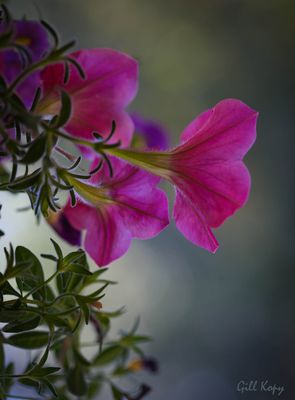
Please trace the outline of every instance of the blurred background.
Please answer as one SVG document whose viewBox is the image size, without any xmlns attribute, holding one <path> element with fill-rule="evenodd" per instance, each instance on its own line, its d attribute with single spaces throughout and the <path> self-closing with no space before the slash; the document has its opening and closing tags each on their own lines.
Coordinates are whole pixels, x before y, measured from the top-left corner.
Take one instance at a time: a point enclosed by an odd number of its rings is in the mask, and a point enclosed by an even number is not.
<svg viewBox="0 0 295 400">
<path fill-rule="evenodd" d="M 128 254 L 110 267 L 108 278 L 117 280 L 120 284 L 110 289 L 103 306 L 109 310 L 126 304 L 128 312 L 121 323 L 127 328 L 137 316 L 141 316 L 140 332 L 152 335 L 155 339 L 146 350 L 160 360 L 160 374 L 146 379 L 153 385 L 150 400 L 198 400 L 267 399 L 274 397 L 269 393 L 257 392 L 237 393 L 238 381 L 263 380 L 286 387 L 280 399 L 295 399 L 295 341 L 294 243 L 294 148 L 295 142 L 294 117 L 295 61 L 294 53 L 295 3 L 291 0 L 148 0 L 84 0 L 10 0 L 8 4 L 16 17 L 43 18 L 56 27 L 64 41 L 76 38 L 78 48 L 111 47 L 128 53 L 140 60 L 140 91 L 130 109 L 161 122 L 171 131 L 171 144 L 177 144 L 180 132 L 199 113 L 226 97 L 240 98 L 260 113 L 257 142 L 246 159 L 252 178 L 252 192 L 247 206 L 217 231 L 220 247 L 216 255 L 211 255 L 189 243 L 178 233 L 173 224 L 156 239 L 145 242 L 134 241 Z M 24 203 L 24 198 L 1 194 L 2 212 L 1 224 L 6 232 L 5 241 L 28 246 L 37 254 L 49 251 L 49 236 L 55 236 L 45 224 L 38 227 L 31 212 L 20 214 L 15 220 L 15 209 Z M 102 399 L 110 399 L 106 392 Z"/>
</svg>

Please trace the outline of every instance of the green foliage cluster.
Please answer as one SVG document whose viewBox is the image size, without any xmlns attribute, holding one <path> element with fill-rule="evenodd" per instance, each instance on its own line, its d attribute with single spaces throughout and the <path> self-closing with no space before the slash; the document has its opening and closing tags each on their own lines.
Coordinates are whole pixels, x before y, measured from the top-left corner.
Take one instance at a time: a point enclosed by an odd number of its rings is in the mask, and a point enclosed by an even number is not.
<svg viewBox="0 0 295 400">
<path fill-rule="evenodd" d="M 0 398 L 5 400 L 15 382 L 35 388 L 39 395 L 63 400 L 77 398 L 96 399 L 103 384 L 110 385 L 114 399 L 141 399 L 149 388 L 145 385 L 139 385 L 134 394 L 127 393 L 116 384 L 116 378 L 135 373 L 137 369 L 131 368 L 130 359 L 133 355 L 144 364 L 147 359 L 139 346 L 143 343 L 148 342 L 150 338 L 136 333 L 137 325 L 128 333 L 124 333 L 116 340 L 104 341 L 110 329 L 112 319 L 118 317 L 123 313 L 123 308 L 113 312 L 107 312 L 102 309 L 100 301 L 104 296 L 108 286 L 116 283 L 102 278 L 107 269 L 102 269 L 90 272 L 85 254 L 81 249 L 64 256 L 58 244 L 52 240 L 56 254 L 43 254 L 42 257 L 52 260 L 55 264 L 55 271 L 49 278 L 45 279 L 41 261 L 28 249 L 19 245 L 14 251 L 13 247 L 5 249 L 6 261 L 6 268 L 0 276 L 0 322 L 2 326 L 0 333 Z M 15 372 L 17 366 L 11 362 L 6 365 L 5 354 L 10 346 L 21 349 L 33 351 L 31 360 L 22 372 Z M 98 337 L 93 343 L 93 356 L 88 360 L 83 353 L 83 343 L 81 339 L 84 325 L 90 323 Z"/>
<path fill-rule="evenodd" d="M 0 50 L 14 48 L 19 54 L 23 62 L 23 70 L 9 86 L 0 75 L 0 157 L 8 157 L 12 165 L 8 167 L 0 166 L 0 189 L 15 193 L 24 192 L 29 196 L 31 207 L 37 216 L 41 213 L 44 217 L 48 217 L 50 211 L 55 212 L 60 208 L 58 201 L 58 192 L 62 190 L 70 193 L 73 206 L 76 202 L 74 189 L 71 183 L 75 178 L 87 180 L 102 167 L 103 162 L 106 162 L 112 176 L 112 166 L 105 152 L 108 148 L 117 147 L 121 143 L 107 144 L 114 134 L 116 126 L 113 120 L 111 132 L 104 140 L 98 132 L 93 132 L 93 137 L 95 141 L 76 138 L 65 133 L 62 128 L 69 121 L 72 106 L 69 94 L 61 90 L 60 97 L 61 105 L 59 113 L 51 117 L 45 118 L 35 112 L 41 97 L 41 89 L 37 88 L 31 108 L 27 110 L 20 97 L 16 94 L 15 89 L 31 74 L 49 65 L 59 62 L 64 64 L 64 83 L 68 81 L 70 73 L 70 63 L 76 68 L 82 79 L 85 79 L 85 73 L 77 61 L 66 54 L 75 44 L 74 40 L 60 47 L 58 34 L 47 22 L 42 21 L 43 26 L 47 29 L 52 39 L 52 45 L 50 51 L 40 60 L 36 62 L 30 62 L 30 55 L 25 47 L 14 40 L 14 34 L 10 16 L 6 8 L 2 6 L 5 11 L 8 28 L 0 36 Z M 75 158 L 57 145 L 58 138 L 91 148 L 102 156 L 102 161 L 97 168 L 89 173 L 79 173 L 75 172 L 81 161 L 81 157 Z M 70 161 L 70 165 L 66 167 L 55 159 L 56 153 L 60 153 Z M 15 137 L 10 134 L 10 129 L 14 129 L 16 133 Z"/>
<path fill-rule="evenodd" d="M 107 269 L 101 269 L 91 273 L 84 251 L 80 250 L 64 255 L 58 243 L 52 240 L 55 254 L 43 254 L 42 258 L 48 259 L 55 264 L 54 273 L 46 279 L 40 259 L 28 249 L 22 246 L 5 248 L 6 265 L 1 266 L 0 281 L 0 398 L 49 399 L 57 398 L 61 400 L 82 399 L 97 399 L 103 386 L 108 385 L 115 400 L 140 400 L 151 390 L 147 385 L 138 383 L 132 392 L 120 388 L 119 380 L 144 369 L 154 372 L 157 368 L 154 360 L 146 357 L 140 345 L 149 341 L 149 337 L 136 334 L 137 324 L 128 333 L 123 333 L 115 340 L 107 340 L 112 319 L 121 316 L 123 308 L 110 313 L 103 309 L 100 302 L 108 286 L 115 283 L 101 277 Z M 60 46 L 58 36 L 51 26 L 42 21 L 52 38 L 52 47 L 42 60 L 32 63 L 26 47 L 15 42 L 12 20 L 7 9 L 3 7 L 2 16 L 7 22 L 7 29 L 0 34 L 0 50 L 15 49 L 23 60 L 23 70 L 10 85 L 0 76 L 0 156 L 3 161 L 0 165 L 0 190 L 15 193 L 23 192 L 28 194 L 31 207 L 37 216 L 42 215 L 46 217 L 60 208 L 57 195 L 60 190 L 69 192 L 75 204 L 75 194 L 71 183 L 78 179 L 87 179 L 100 168 L 101 164 L 87 175 L 75 172 L 82 158 L 75 159 L 56 144 L 61 139 L 92 148 L 102 156 L 102 161 L 107 163 L 112 175 L 112 166 L 102 149 L 120 144 L 106 144 L 115 131 L 115 123 L 108 138 L 104 140 L 94 131 L 94 142 L 67 136 L 62 129 L 71 114 L 71 99 L 67 93 L 61 92 L 61 107 L 58 115 L 44 119 L 34 112 L 40 100 L 41 90 L 37 89 L 31 109 L 27 110 L 20 97 L 16 94 L 15 89 L 26 77 L 52 63 L 60 62 L 64 64 L 64 81 L 69 80 L 69 65 L 73 64 L 83 79 L 84 73 L 79 64 L 65 53 L 74 45 L 73 41 Z M 12 347 L 29 352 L 30 360 L 22 372 L 16 362 L 7 362 L 7 355 Z M 85 357 L 83 338 L 84 325 L 91 325 L 96 335 L 96 340 L 86 346 L 93 346 L 92 358 Z M 13 394 L 15 384 L 29 387 L 33 394 L 24 397 Z M 66 157 L 68 165 L 60 164 L 54 155 L 57 151 Z M 17 133 L 13 137 L 10 133 L 11 128 Z M 0 238 L 5 233 L 0 229 Z"/>
</svg>

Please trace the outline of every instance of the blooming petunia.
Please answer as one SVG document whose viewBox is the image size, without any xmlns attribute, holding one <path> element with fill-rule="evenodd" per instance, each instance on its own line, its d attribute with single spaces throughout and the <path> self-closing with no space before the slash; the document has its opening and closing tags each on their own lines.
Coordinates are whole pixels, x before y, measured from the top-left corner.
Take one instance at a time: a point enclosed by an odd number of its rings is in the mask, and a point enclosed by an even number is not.
<svg viewBox="0 0 295 400">
<path fill-rule="evenodd" d="M 128 250 L 132 238 L 147 239 L 154 237 L 169 224 L 168 209 L 168 201 L 165 193 L 156 186 L 161 179 L 114 157 L 110 157 L 114 172 L 114 176 L 110 178 L 108 168 L 104 165 L 101 170 L 92 177 L 89 185 L 69 176 L 66 178 L 80 196 L 74 208 L 68 202 L 62 212 L 72 226 L 79 231 L 86 231 L 83 247 L 99 266 L 104 266 L 123 255 Z"/>
<path fill-rule="evenodd" d="M 11 41 L 17 44 L 24 46 L 29 53 L 31 58 L 31 62 L 36 62 L 41 59 L 49 48 L 49 41 L 46 29 L 38 21 L 21 20 L 12 22 L 13 35 Z M 20 73 L 23 69 L 22 62 L 20 55 L 15 49 L 8 49 L 0 52 L 0 73 L 9 85 Z M 33 100 L 36 90 L 40 85 L 40 73 L 37 71 L 32 73 L 16 88 L 16 92 L 25 104 L 29 107 Z M 0 33 L 3 33 L 9 27 L 5 24 L 0 24 Z"/>
<path fill-rule="evenodd" d="M 165 128 L 159 123 L 152 120 L 146 119 L 138 114 L 133 113 L 131 116 L 135 127 L 135 134 L 133 140 L 134 147 L 146 147 L 153 150 L 166 150 L 169 146 L 169 135 Z"/>
<path fill-rule="evenodd" d="M 256 124 L 258 113 L 239 100 L 227 99 L 219 102 L 216 106 L 197 117 L 184 131 L 181 136 L 182 143 L 172 150 L 165 152 L 140 152 L 136 150 L 114 149 L 108 149 L 109 154 L 115 155 L 170 181 L 176 187 L 176 199 L 173 213 L 177 228 L 181 231 L 184 236 L 195 244 L 215 253 L 218 243 L 211 229 L 219 226 L 230 216 L 245 204 L 248 198 L 250 189 L 250 175 L 242 160 L 244 156 L 254 143 L 256 136 Z"/>
<path fill-rule="evenodd" d="M 97 132 L 105 138 L 111 132 L 112 121 L 116 121 L 116 131 L 110 142 L 121 141 L 123 147 L 128 145 L 132 138 L 134 126 L 131 118 L 125 110 L 126 106 L 133 100 L 137 91 L 138 69 L 137 61 L 123 53 L 109 49 L 89 49 L 75 52 L 68 56 L 80 64 L 86 75 L 85 80 L 80 76 L 76 68 L 71 64 L 70 69 L 70 74 L 68 82 L 64 84 L 64 65 L 60 63 L 48 66 L 42 71 L 43 91 L 43 97 L 39 103 L 36 112 L 47 115 L 54 115 L 59 112 L 61 104 L 61 90 L 65 91 L 70 95 L 72 104 L 72 112 L 69 120 L 63 128 L 71 135 L 93 141 L 93 131 Z M 89 155 L 84 148 L 84 153 Z"/>
</svg>

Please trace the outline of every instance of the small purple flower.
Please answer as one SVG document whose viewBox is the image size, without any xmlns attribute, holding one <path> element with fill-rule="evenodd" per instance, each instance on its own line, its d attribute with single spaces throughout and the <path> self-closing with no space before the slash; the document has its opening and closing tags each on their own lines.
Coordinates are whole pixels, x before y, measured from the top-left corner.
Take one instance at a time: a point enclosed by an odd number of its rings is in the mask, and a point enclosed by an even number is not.
<svg viewBox="0 0 295 400">
<path fill-rule="evenodd" d="M 12 21 L 13 35 L 11 41 L 16 44 L 24 46 L 31 56 L 31 61 L 35 62 L 41 59 L 49 48 L 49 42 L 47 32 L 43 26 L 39 22 L 35 21 L 20 20 L 20 21 Z M 21 56 L 16 49 L 8 49 L 0 52 L 0 72 L 8 84 L 12 82 L 21 72 L 23 68 Z M 35 72 L 31 74 L 17 87 L 16 92 L 21 98 L 25 105 L 30 106 L 34 97 L 36 89 L 41 85 L 40 76 L 40 72 Z M 9 27 L 3 23 L 0 27 L 0 35 Z"/>
<path fill-rule="evenodd" d="M 68 219 L 63 212 L 59 212 L 57 213 L 50 213 L 48 219 L 47 217 L 47 221 L 51 227 L 55 230 L 57 234 L 67 242 L 72 245 L 80 246 L 81 244 L 81 231 L 74 228 L 70 223 Z"/>
<path fill-rule="evenodd" d="M 137 144 L 137 139 L 143 139 L 144 146 L 150 149 L 159 150 L 166 150 L 169 146 L 169 135 L 165 128 L 159 123 L 154 121 L 145 119 L 141 116 L 137 114 L 133 114 L 131 115 L 135 128 L 135 133 L 134 137 L 135 147 Z"/>
</svg>

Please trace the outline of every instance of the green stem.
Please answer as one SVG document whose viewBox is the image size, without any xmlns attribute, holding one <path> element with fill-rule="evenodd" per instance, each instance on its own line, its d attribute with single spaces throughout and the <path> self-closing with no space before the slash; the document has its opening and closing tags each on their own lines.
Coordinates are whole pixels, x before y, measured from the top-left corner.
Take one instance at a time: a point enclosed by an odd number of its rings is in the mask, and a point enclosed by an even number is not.
<svg viewBox="0 0 295 400">
<path fill-rule="evenodd" d="M 76 295 L 76 293 L 64 293 L 60 295 L 54 299 L 51 303 L 48 303 L 44 306 L 49 307 L 50 307 L 60 300 L 61 298 L 70 296 L 75 297 Z"/>
<path fill-rule="evenodd" d="M 44 67 L 51 62 L 50 60 L 46 59 L 47 60 L 42 60 L 32 65 L 24 70 L 11 84 L 7 89 L 7 92 L 5 93 L 9 94 L 12 93 L 19 84 L 30 74 L 35 71 Z"/>
<path fill-rule="evenodd" d="M 28 304 L 32 304 L 40 306 L 44 305 L 43 304 L 41 301 L 35 300 L 28 300 L 24 298 L 20 297 L 20 300 L 25 303 Z M 2 303 L 3 305 L 7 305 L 14 304 L 16 300 L 15 299 L 13 300 L 9 300 Z"/>
<path fill-rule="evenodd" d="M 60 316 L 69 314 L 80 309 L 80 306 L 75 306 L 77 307 L 74 307 L 70 309 L 53 314 L 47 313 L 44 315 L 49 315 L 54 317 L 56 316 Z"/>
<path fill-rule="evenodd" d="M 16 374 L 14 375 L 0 375 L 0 379 L 7 379 L 20 378 L 24 378 L 30 375 L 24 374 Z"/>
<path fill-rule="evenodd" d="M 82 145 L 93 148 L 94 150 L 95 146 L 95 143 L 87 141 L 87 140 L 80 139 L 73 136 L 70 136 L 64 133 L 50 127 L 46 126 L 45 125 L 45 129 L 49 130 L 54 134 L 67 140 L 73 142 L 77 144 Z"/>
<path fill-rule="evenodd" d="M 19 311 L 30 312 L 38 314 L 40 317 L 44 317 L 48 316 L 53 317 L 65 315 L 70 314 L 80 309 L 80 306 L 76 306 L 69 309 L 68 309 L 55 313 L 42 312 L 40 311 L 35 307 L 18 308 L 15 310 Z M 4 310 L 11 311 L 11 309 L 4 308 Z"/>
<path fill-rule="evenodd" d="M 31 295 L 41 289 L 53 280 L 53 279 L 61 272 L 57 271 L 52 275 L 40 285 L 37 287 L 33 289 L 24 296 L 23 299 L 26 299 Z"/>
</svg>

